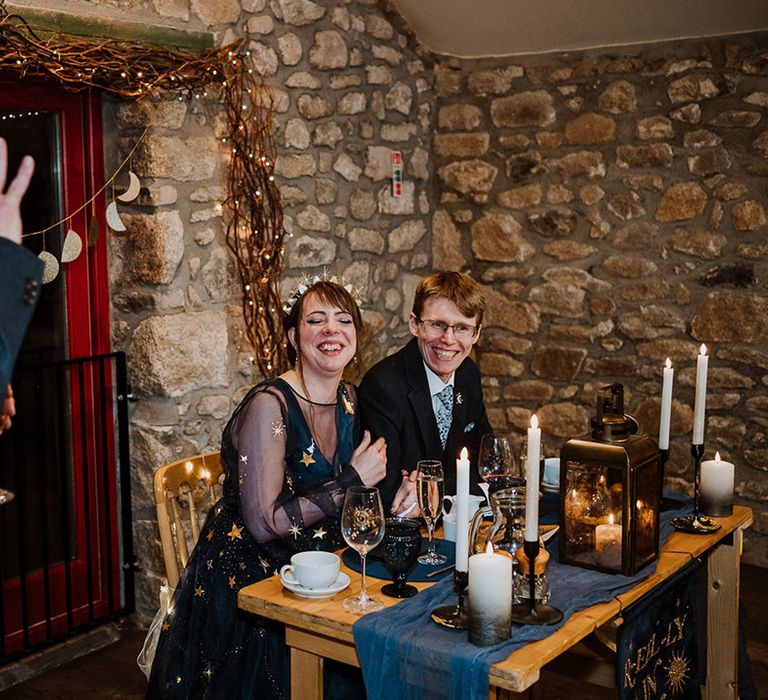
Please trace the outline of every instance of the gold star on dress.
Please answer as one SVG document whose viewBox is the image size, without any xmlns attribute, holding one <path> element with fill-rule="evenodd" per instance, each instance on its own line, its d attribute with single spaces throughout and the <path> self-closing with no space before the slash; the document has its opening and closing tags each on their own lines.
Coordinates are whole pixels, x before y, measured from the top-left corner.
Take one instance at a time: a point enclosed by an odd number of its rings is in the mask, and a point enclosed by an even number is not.
<svg viewBox="0 0 768 700">
<path fill-rule="evenodd" d="M 205 674 L 209 681 L 210 679 L 212 674 L 212 670 L 209 666 L 204 672 L 204 676 Z"/>
<path fill-rule="evenodd" d="M 247 464 L 248 460 L 248 456 L 243 454 L 241 454 L 240 457 L 240 462 L 246 464 Z"/>
<path fill-rule="evenodd" d="M 323 539 L 327 533 L 322 527 L 319 528 L 314 530 L 313 538 Z"/>
<path fill-rule="evenodd" d="M 259 566 L 266 572 L 270 566 L 270 563 L 265 558 L 261 557 L 259 559 Z"/>
<path fill-rule="evenodd" d="M 310 465 L 315 463 L 315 460 L 310 452 L 304 451 L 301 461 L 305 465 L 308 469 Z"/>
<path fill-rule="evenodd" d="M 162 626 L 162 629 L 163 631 L 167 631 L 168 630 L 170 626 L 168 622 L 164 622 Z"/>
<path fill-rule="evenodd" d="M 278 437 L 282 436 L 286 426 L 285 425 L 282 420 L 277 420 L 272 422 L 271 426 L 273 433 L 273 437 Z"/>
<path fill-rule="evenodd" d="M 227 535 L 231 540 L 238 539 L 242 539 L 242 535 L 241 535 L 243 528 L 238 527 L 235 522 L 234 524 L 233 522 L 231 531 Z"/>
<path fill-rule="evenodd" d="M 294 524 L 290 529 L 290 533 L 294 536 L 294 540 L 295 539 L 299 536 L 301 532 L 301 528 Z"/>
<path fill-rule="evenodd" d="M 355 411 L 354 406 L 350 400 L 346 395 L 347 394 L 342 394 L 342 403 L 344 407 L 346 413 L 350 415 L 354 415 Z"/>
<path fill-rule="evenodd" d="M 230 588 L 232 589 L 235 587 L 236 583 L 235 577 L 233 576 L 231 577 L 229 577 L 228 582 Z"/>
<path fill-rule="evenodd" d="M 206 561 L 207 568 L 210 570 L 212 569 L 213 565 L 213 561 L 209 559 L 209 560 Z"/>
<path fill-rule="evenodd" d="M 196 586 L 194 592 L 194 596 L 197 597 L 202 597 L 203 593 L 204 592 L 202 587 L 200 586 Z"/>
<path fill-rule="evenodd" d="M 207 541 L 209 541 L 210 542 L 213 538 L 214 534 L 214 530 L 210 528 L 206 536 Z"/>
</svg>

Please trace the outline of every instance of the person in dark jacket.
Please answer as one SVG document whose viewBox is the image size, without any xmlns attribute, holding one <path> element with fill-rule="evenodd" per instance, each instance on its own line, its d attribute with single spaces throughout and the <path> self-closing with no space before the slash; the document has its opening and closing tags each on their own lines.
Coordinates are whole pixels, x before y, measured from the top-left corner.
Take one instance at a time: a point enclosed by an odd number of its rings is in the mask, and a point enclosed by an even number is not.
<svg viewBox="0 0 768 700">
<path fill-rule="evenodd" d="M 470 480 L 472 492 L 480 493 L 476 459 L 482 435 L 492 432 L 486 413 L 478 367 L 469 355 L 480 334 L 485 306 L 480 286 L 466 274 L 447 271 L 430 273 L 421 280 L 416 290 L 409 326 L 413 338 L 402 349 L 373 366 L 364 377 L 359 390 L 359 401 L 363 425 L 376 437 L 384 437 L 387 447 L 387 474 L 380 486 L 384 507 L 393 513 L 404 513 L 415 501 L 414 470 L 419 459 L 435 459 L 443 462 L 446 494 L 456 493 L 456 460 L 462 447 L 468 447 L 471 465 Z"/>
</svg>

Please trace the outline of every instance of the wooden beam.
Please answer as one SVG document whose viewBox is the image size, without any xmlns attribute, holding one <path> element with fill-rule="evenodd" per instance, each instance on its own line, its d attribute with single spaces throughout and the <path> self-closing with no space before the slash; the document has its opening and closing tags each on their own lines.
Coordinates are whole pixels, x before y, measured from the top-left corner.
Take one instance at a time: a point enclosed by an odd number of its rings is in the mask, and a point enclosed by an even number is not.
<svg viewBox="0 0 768 700">
<path fill-rule="evenodd" d="M 214 46 L 214 38 L 212 33 L 201 31 L 193 31 L 155 24 L 138 22 L 116 17 L 97 17 L 89 15 L 71 14 L 55 10 L 40 9 L 7 2 L 6 7 L 9 14 L 17 14 L 30 24 L 54 32 L 79 36 L 137 42 L 142 44 L 167 46 L 199 53 Z"/>
</svg>

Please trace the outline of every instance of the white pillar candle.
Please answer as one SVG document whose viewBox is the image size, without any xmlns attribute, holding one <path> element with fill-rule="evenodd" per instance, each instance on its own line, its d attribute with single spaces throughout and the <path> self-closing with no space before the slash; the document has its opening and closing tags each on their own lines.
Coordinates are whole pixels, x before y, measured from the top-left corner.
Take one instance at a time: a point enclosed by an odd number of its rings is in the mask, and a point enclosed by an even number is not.
<svg viewBox="0 0 768 700">
<path fill-rule="evenodd" d="M 621 568 L 621 562 L 622 529 L 621 525 L 614 522 L 614 515 L 611 513 L 608 518 L 608 523 L 600 524 L 596 526 L 595 533 L 595 546 L 597 554 L 598 562 L 604 566 L 612 568 Z"/>
<path fill-rule="evenodd" d="M 457 461 L 457 471 L 456 526 L 455 559 L 455 567 L 457 571 L 466 572 L 468 565 L 469 512 L 469 474 L 470 468 L 466 446 L 463 448 Z"/>
<path fill-rule="evenodd" d="M 705 460 L 701 462 L 701 509 L 704 514 L 722 516 L 731 514 L 734 488 L 734 464 L 721 459 L 717 451 L 714 460 Z"/>
<path fill-rule="evenodd" d="M 538 517 L 539 495 L 540 445 L 541 433 L 535 413 L 531 419 L 531 426 L 527 432 L 526 482 L 526 505 L 525 528 L 525 540 L 531 542 L 538 542 Z"/>
<path fill-rule="evenodd" d="M 666 358 L 666 365 L 663 370 L 663 378 L 659 432 L 659 449 L 664 450 L 668 450 L 669 446 L 670 426 L 673 380 L 674 371 L 672 367 L 670 358 Z"/>
<path fill-rule="evenodd" d="M 694 407 L 694 417 L 692 443 L 695 445 L 700 445 L 704 444 L 704 430 L 707 380 L 708 358 L 706 354 L 706 347 L 703 343 L 700 349 L 700 353 L 697 359 L 696 380 Z"/>
<path fill-rule="evenodd" d="M 479 646 L 488 646 L 499 643 L 510 636 L 511 627 L 512 557 L 494 553 L 490 541 L 485 552 L 469 557 L 468 570 L 469 613 L 470 617 L 469 641 Z"/>
</svg>

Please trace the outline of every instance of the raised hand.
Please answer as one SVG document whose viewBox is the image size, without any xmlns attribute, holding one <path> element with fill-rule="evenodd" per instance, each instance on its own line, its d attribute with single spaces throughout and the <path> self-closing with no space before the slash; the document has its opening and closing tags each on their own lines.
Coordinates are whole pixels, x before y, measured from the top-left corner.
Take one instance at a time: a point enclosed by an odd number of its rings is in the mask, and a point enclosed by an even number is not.
<svg viewBox="0 0 768 700">
<path fill-rule="evenodd" d="M 21 243 L 22 225 L 20 210 L 21 201 L 30 183 L 34 169 L 34 160 L 29 156 L 24 157 L 16 175 L 4 194 L 8 165 L 8 149 L 6 141 L 0 137 L 0 236 L 8 239 L 17 244 Z"/>
</svg>

